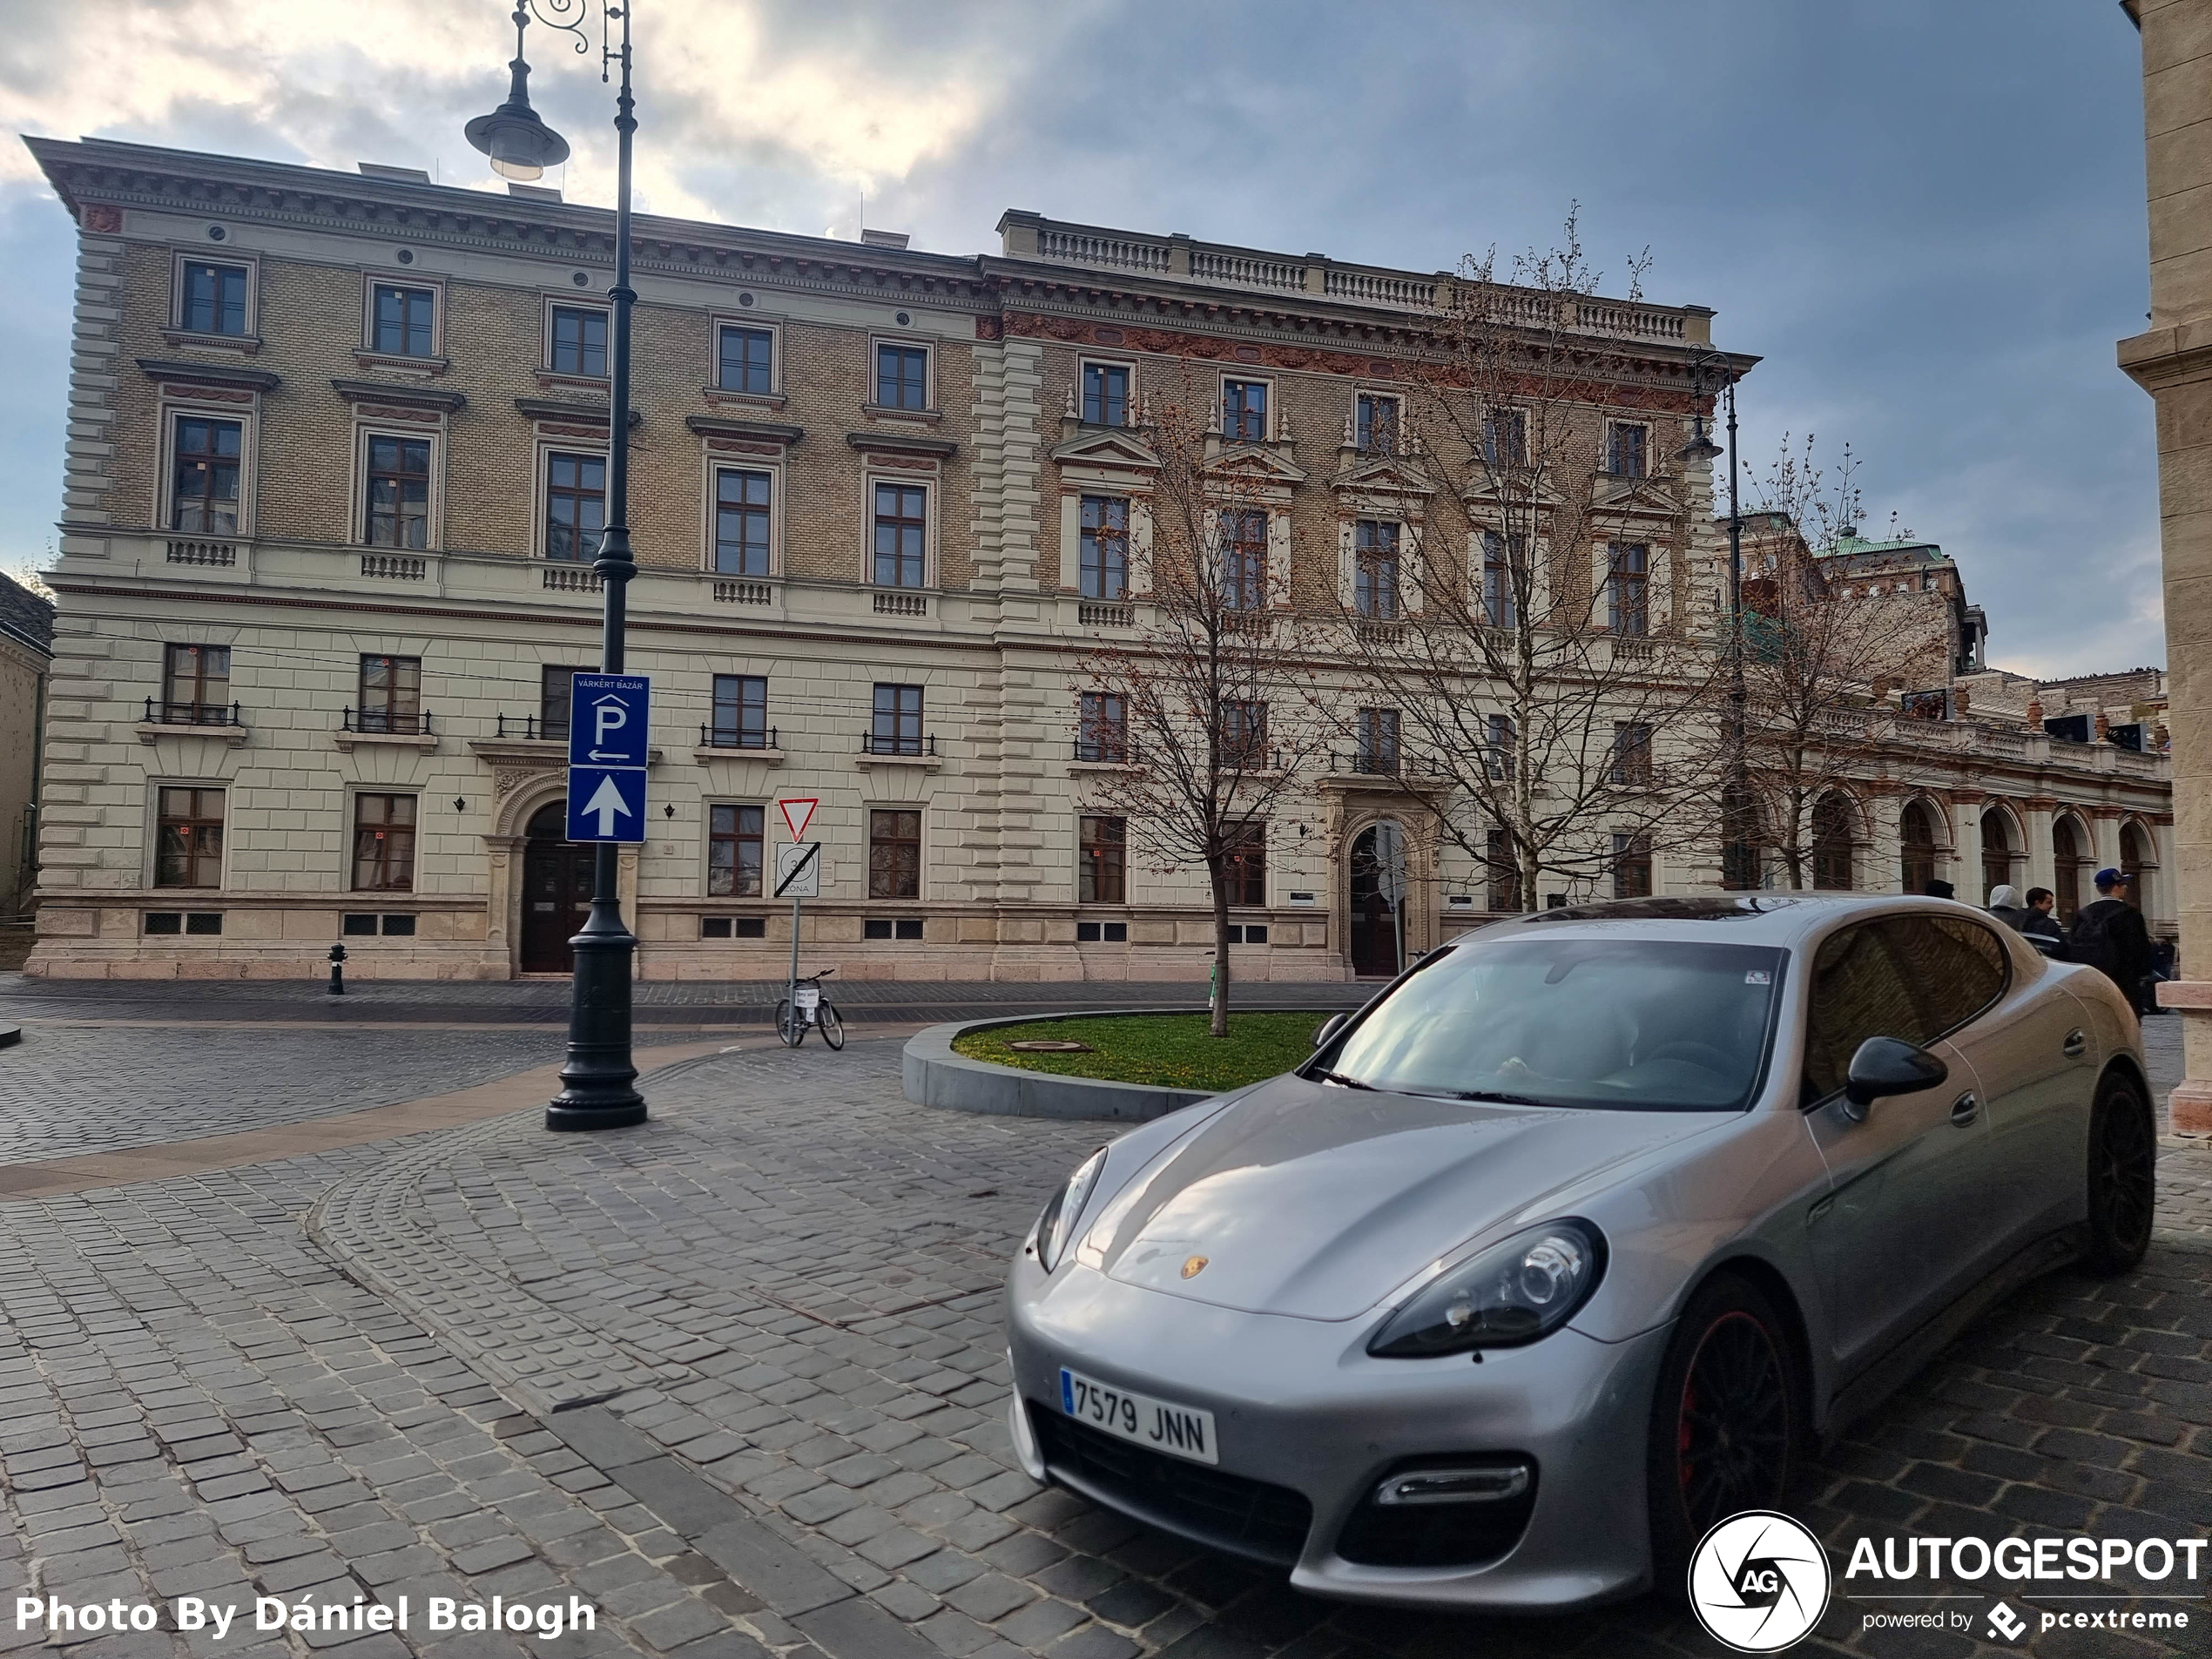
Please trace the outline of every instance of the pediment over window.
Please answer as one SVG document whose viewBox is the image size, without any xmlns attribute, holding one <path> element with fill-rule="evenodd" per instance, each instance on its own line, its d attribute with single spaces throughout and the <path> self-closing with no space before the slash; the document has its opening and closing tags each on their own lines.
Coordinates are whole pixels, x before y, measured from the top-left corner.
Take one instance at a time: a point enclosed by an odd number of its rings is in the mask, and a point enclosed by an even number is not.
<svg viewBox="0 0 2212 1659">
<path fill-rule="evenodd" d="M 1282 447 L 1255 443 L 1226 446 L 1205 468 L 1210 478 L 1294 486 L 1304 482 L 1309 475 L 1280 450 Z"/>
<path fill-rule="evenodd" d="M 1471 509 L 1527 510 L 1532 504 L 1543 509 L 1565 507 L 1568 497 L 1541 479 L 1532 482 L 1526 477 L 1501 481 L 1484 469 L 1478 469 L 1462 487 L 1462 498 Z"/>
<path fill-rule="evenodd" d="M 1437 488 L 1422 469 L 1403 459 L 1386 456 L 1372 455 L 1363 457 L 1343 468 L 1329 482 L 1329 488 L 1340 493 L 1349 491 L 1365 494 L 1429 496 Z"/>
<path fill-rule="evenodd" d="M 1051 459 L 1059 463 L 1157 472 L 1163 463 L 1157 451 L 1135 429 L 1093 427 L 1081 431 L 1077 435 L 1056 445 L 1049 452 Z"/>
</svg>

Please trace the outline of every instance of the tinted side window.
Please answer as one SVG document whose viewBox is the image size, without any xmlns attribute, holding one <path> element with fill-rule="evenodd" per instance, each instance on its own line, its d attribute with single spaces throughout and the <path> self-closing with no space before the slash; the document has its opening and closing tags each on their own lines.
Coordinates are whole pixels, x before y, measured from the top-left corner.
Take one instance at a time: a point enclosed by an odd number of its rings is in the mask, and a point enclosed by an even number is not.
<svg viewBox="0 0 2212 1659">
<path fill-rule="evenodd" d="M 1823 1098 L 1842 1089 L 1852 1055 L 1867 1038 L 1884 1035 L 1918 1043 L 1925 1040 L 1924 1018 L 1881 923 L 1849 927 L 1824 941 L 1814 960 L 1810 992 L 1810 1021 L 1806 1042 L 1805 1076 L 1807 1099 Z"/>
<path fill-rule="evenodd" d="M 1880 924 L 1909 980 L 1922 1013 L 1926 1035 L 1912 1039 L 1921 1042 L 1964 1025 L 1993 1003 L 2005 989 L 2008 976 L 2008 959 L 2002 943 L 1984 926 L 1955 917 L 1910 916 L 1892 918 Z"/>
</svg>

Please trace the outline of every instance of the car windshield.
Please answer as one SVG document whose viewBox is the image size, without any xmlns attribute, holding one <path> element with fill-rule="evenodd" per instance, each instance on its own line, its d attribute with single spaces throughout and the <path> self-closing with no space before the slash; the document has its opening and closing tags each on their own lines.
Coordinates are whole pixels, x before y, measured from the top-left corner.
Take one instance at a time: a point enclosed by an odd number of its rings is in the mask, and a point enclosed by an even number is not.
<svg viewBox="0 0 2212 1659">
<path fill-rule="evenodd" d="M 1395 1092 L 1561 1107 L 1716 1111 L 1748 1106 L 1761 1076 L 1787 953 L 1773 948 L 1645 939 L 1524 938 L 1454 948 L 1412 974 L 1352 1029 L 1315 1058 L 1313 1076 Z"/>
</svg>

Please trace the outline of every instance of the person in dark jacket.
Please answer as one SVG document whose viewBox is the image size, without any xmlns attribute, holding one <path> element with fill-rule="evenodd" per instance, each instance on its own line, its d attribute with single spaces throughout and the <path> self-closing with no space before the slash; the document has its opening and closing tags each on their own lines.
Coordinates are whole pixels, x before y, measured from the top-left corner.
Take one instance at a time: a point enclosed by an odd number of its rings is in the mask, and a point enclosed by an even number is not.
<svg viewBox="0 0 2212 1659">
<path fill-rule="evenodd" d="M 2031 887 L 2027 894 L 2027 914 L 2020 927 L 2024 934 L 2050 941 L 2063 953 L 2066 936 L 2065 929 L 2054 915 L 2055 894 L 2047 887 Z"/>
<path fill-rule="evenodd" d="M 2099 871 L 2094 880 L 2101 897 L 2078 912 L 2067 941 L 2071 960 L 2096 966 L 2111 979 L 2138 1013 L 2145 1009 L 2155 961 L 2155 953 L 2143 917 L 2128 901 L 2129 884 L 2124 873 L 2113 867 Z"/>
<path fill-rule="evenodd" d="M 2022 900 L 2020 889 L 2009 884 L 2001 884 L 1989 890 L 1987 907 L 1989 914 L 2017 932 L 2026 933 L 2027 921 L 2033 913 Z"/>
</svg>

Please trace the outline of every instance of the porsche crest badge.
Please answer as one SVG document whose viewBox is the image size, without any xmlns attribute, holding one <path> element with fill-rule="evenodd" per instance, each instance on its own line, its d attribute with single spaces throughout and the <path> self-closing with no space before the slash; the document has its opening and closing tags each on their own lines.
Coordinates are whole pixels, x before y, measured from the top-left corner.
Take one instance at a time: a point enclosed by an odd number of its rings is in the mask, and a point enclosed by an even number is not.
<svg viewBox="0 0 2212 1659">
<path fill-rule="evenodd" d="M 1194 1278 L 1208 1265 L 1209 1258 L 1193 1255 L 1184 1263 L 1181 1269 L 1181 1277 L 1186 1280 Z"/>
</svg>

